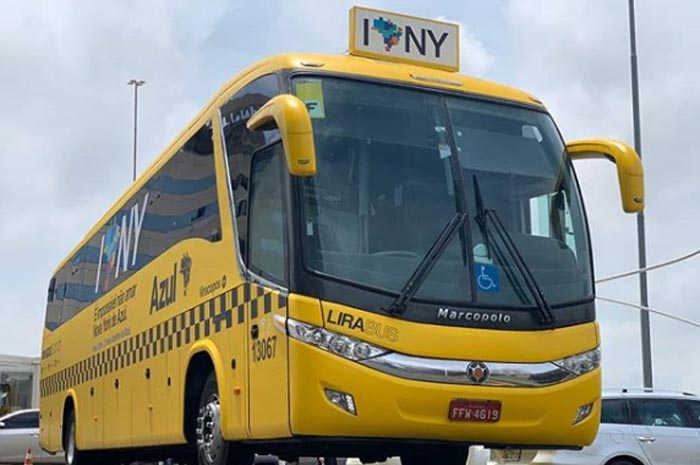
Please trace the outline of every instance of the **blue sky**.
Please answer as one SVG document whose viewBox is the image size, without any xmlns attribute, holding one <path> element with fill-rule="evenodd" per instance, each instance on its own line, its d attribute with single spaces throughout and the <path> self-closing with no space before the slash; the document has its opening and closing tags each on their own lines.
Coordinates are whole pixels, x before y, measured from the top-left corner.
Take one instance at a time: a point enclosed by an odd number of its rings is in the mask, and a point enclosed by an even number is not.
<svg viewBox="0 0 700 465">
<path fill-rule="evenodd" d="M 132 91 L 125 82 L 133 76 L 147 81 L 140 94 L 139 170 L 143 169 L 178 132 L 219 87 L 238 70 L 260 58 L 282 52 L 343 53 L 347 47 L 347 13 L 353 3 L 281 0 L 253 3 L 215 0 L 198 7 L 187 1 L 84 2 L 61 0 L 53 1 L 5 1 L 0 19 L 0 99 L 3 103 L 0 125 L 4 150 L 0 151 L 0 213 L 5 220 L 0 225 L 0 353 L 38 355 L 46 290 L 52 269 L 125 189 L 131 180 L 131 133 Z M 566 138 L 613 137 L 632 143 L 627 2 L 560 0 L 385 2 L 368 0 L 362 5 L 460 22 L 462 29 L 462 72 L 522 88 L 545 101 Z M 644 160 L 647 173 L 648 262 L 663 261 L 699 247 L 697 236 L 700 161 L 695 152 L 695 109 L 700 107 L 696 45 L 700 42 L 700 6 L 690 2 L 638 1 L 638 17 Z M 591 225 L 597 277 L 636 268 L 636 219 L 621 212 L 614 168 L 604 161 L 577 164 Z M 700 362 L 695 355 L 700 330 L 652 316 L 655 375 L 659 386 L 700 391 Z M 606 386 L 637 386 L 641 381 L 638 312 L 607 304 L 598 304 L 603 341 Z M 650 275 L 650 303 L 655 307 L 699 321 L 700 262 L 691 262 Z M 599 295 L 637 301 L 636 279 L 598 286 Z"/>
</svg>

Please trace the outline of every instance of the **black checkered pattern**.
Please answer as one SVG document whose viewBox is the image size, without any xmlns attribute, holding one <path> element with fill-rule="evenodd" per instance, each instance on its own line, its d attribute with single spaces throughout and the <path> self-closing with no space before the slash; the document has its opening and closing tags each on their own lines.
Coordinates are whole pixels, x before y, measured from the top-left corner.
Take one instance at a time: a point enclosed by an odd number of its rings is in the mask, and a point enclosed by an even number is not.
<svg viewBox="0 0 700 465">
<path fill-rule="evenodd" d="M 229 329 L 235 324 L 244 324 L 246 319 L 246 304 L 250 302 L 249 311 L 251 320 L 258 319 L 260 312 L 267 315 L 275 308 L 285 308 L 287 304 L 286 296 L 255 284 L 245 283 L 173 317 L 136 335 L 127 338 L 67 368 L 41 380 L 40 386 L 41 398 L 46 397 L 118 371 L 122 369 L 176 349 L 224 330 Z"/>
</svg>

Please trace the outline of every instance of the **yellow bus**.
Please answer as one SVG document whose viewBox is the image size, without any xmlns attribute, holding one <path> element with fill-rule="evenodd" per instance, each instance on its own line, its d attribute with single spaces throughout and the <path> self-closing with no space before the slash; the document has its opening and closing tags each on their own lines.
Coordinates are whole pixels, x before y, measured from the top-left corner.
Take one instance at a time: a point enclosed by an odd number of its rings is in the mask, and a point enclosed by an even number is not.
<svg viewBox="0 0 700 465">
<path fill-rule="evenodd" d="M 217 94 L 60 263 L 50 281 L 43 338 L 41 376 L 41 445 L 49 451 L 65 450 L 67 464 L 76 465 L 174 457 L 178 462 L 203 465 L 250 464 L 255 453 L 272 453 L 290 461 L 300 456 L 356 456 L 367 462 L 398 455 L 405 465 L 424 463 L 464 464 L 469 444 L 519 448 L 578 448 L 593 441 L 599 422 L 601 373 L 590 244 L 585 214 L 571 159 L 604 157 L 616 162 L 624 210 L 634 213 L 643 207 L 642 171 L 638 156 L 625 144 L 604 139 L 565 143 L 542 102 L 523 91 L 454 73 L 453 25 L 362 9 L 352 9 L 351 55 L 287 54 L 266 59 L 240 72 Z"/>
</svg>

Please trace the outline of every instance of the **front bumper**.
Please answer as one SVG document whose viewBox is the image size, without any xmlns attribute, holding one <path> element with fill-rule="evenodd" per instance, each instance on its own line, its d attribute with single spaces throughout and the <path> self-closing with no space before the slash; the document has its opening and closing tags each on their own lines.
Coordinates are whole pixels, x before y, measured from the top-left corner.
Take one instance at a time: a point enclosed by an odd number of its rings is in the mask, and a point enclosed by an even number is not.
<svg viewBox="0 0 700 465">
<path fill-rule="evenodd" d="M 550 447 L 580 447 L 590 444 L 596 436 L 599 421 L 601 373 L 599 368 L 582 376 L 549 386 L 532 388 L 460 385 L 411 380 L 393 376 L 342 358 L 290 338 L 289 348 L 290 378 L 290 422 L 294 435 L 369 438 L 385 438 L 454 441 L 495 446 L 514 446 L 527 448 Z M 494 424 L 448 421 L 448 407 L 452 399 L 495 400 L 502 402 L 501 419 Z M 353 395 L 358 415 L 351 415 L 331 403 L 324 394 L 325 388 Z M 572 423 L 579 407 L 593 402 L 593 411 L 586 419 L 573 427 Z"/>
</svg>

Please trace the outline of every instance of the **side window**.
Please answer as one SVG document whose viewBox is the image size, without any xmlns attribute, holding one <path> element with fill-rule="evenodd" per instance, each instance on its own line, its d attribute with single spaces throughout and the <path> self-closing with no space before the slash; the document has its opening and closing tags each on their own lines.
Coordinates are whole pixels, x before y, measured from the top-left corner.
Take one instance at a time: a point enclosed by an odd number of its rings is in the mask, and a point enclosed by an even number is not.
<svg viewBox="0 0 700 465">
<path fill-rule="evenodd" d="M 604 399 L 602 402 L 602 406 L 601 423 L 616 424 L 629 424 L 630 423 L 629 413 L 626 400 L 622 399 Z"/>
<path fill-rule="evenodd" d="M 248 131 L 245 125 L 248 119 L 265 103 L 280 92 L 277 75 L 266 75 L 248 84 L 235 94 L 220 110 L 223 134 L 230 177 L 236 217 L 236 226 L 239 239 L 239 249 L 242 257 L 246 257 L 246 249 L 248 234 L 248 209 L 250 182 L 250 172 L 251 158 L 254 151 L 277 139 L 279 135 L 277 130 L 261 131 Z"/>
<path fill-rule="evenodd" d="M 85 258 L 86 248 L 84 247 L 78 251 L 64 267 L 63 274 L 65 277 L 65 293 L 63 303 L 61 320 L 66 321 L 70 319 L 82 309 L 85 305 L 91 301 L 92 296 L 89 288 L 83 285 L 83 280 L 85 265 Z"/>
<path fill-rule="evenodd" d="M 688 416 L 691 422 L 691 426 L 695 427 L 700 428 L 700 401 L 685 401 L 683 402 L 686 407 L 686 411 L 688 412 Z"/>
<path fill-rule="evenodd" d="M 215 167 L 211 127 L 209 123 L 191 138 L 146 186 L 158 193 L 158 202 L 154 202 L 153 218 L 158 218 L 158 225 L 154 220 L 152 230 L 165 233 L 165 240 L 157 243 L 151 255 L 155 256 L 159 255 L 172 246 L 184 240 L 192 238 L 202 238 L 213 242 L 220 240 L 221 230 L 217 197 Z M 149 225 L 145 222 L 144 228 L 147 233 Z"/>
<path fill-rule="evenodd" d="M 180 148 L 166 164 L 148 180 L 144 187 L 117 212 L 57 274 L 50 284 L 47 306 L 46 329 L 53 330 L 75 315 L 92 302 L 179 242 L 193 238 L 199 238 L 213 242 L 221 240 L 221 227 L 216 183 L 215 164 L 211 123 L 208 122 Z"/>
<path fill-rule="evenodd" d="M 650 426 L 689 427 L 684 417 L 680 401 L 671 399 L 635 399 L 631 401 L 635 411 L 635 423 Z"/>
<path fill-rule="evenodd" d="M 214 242 L 220 239 L 221 229 L 217 194 L 211 123 L 207 123 L 178 150 L 173 156 L 119 212 L 89 242 L 89 258 L 86 268 L 86 285 L 91 286 L 93 293 L 98 296 L 106 292 L 179 242 L 192 238 L 200 238 Z"/>
<path fill-rule="evenodd" d="M 5 425 L 5 429 L 39 428 L 39 416 L 38 412 L 28 412 L 24 413 L 18 414 L 4 421 Z"/>
<path fill-rule="evenodd" d="M 570 202 L 566 199 L 566 192 L 560 190 L 559 192 L 545 194 L 535 197 L 529 199 L 529 234 L 531 235 L 549 238 L 553 238 L 565 244 L 576 255 L 576 244 L 569 205 Z"/>
<path fill-rule="evenodd" d="M 276 143 L 256 153 L 253 158 L 251 173 L 251 183 L 249 225 L 249 241 L 248 264 L 249 268 L 256 273 L 274 282 L 282 284 L 286 283 L 286 254 L 285 213 L 283 187 L 283 169 L 282 164 L 283 156 L 281 143 Z"/>
<path fill-rule="evenodd" d="M 45 327 L 50 331 L 52 331 L 60 325 L 62 308 L 62 295 L 59 299 L 59 291 L 62 286 L 62 271 L 60 271 L 50 280 L 49 285 L 47 299 L 47 306 L 45 318 Z"/>
</svg>

